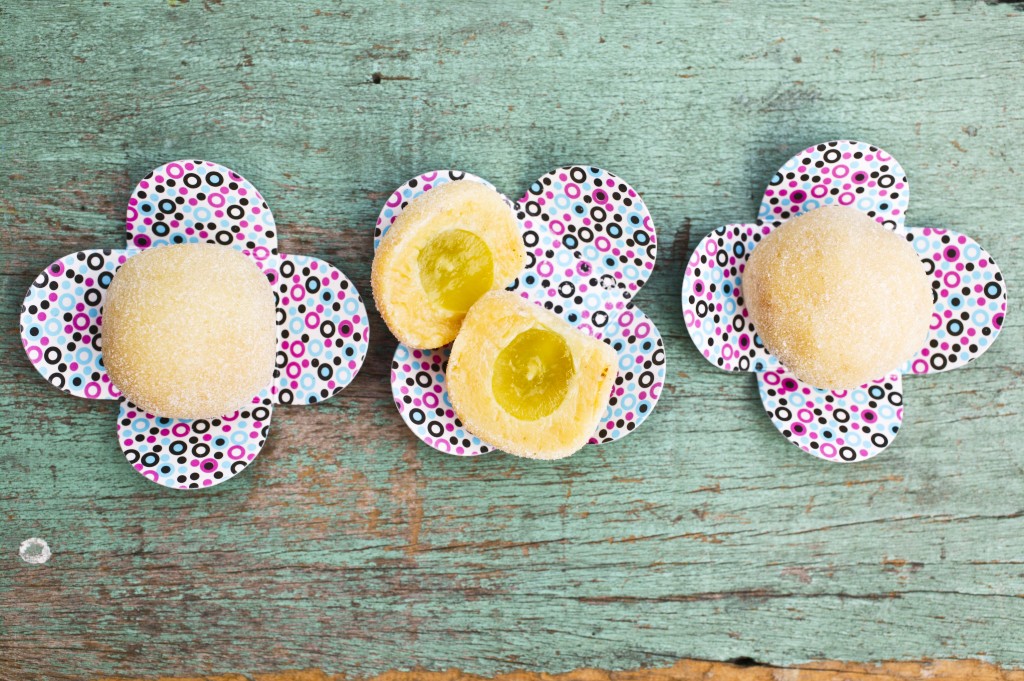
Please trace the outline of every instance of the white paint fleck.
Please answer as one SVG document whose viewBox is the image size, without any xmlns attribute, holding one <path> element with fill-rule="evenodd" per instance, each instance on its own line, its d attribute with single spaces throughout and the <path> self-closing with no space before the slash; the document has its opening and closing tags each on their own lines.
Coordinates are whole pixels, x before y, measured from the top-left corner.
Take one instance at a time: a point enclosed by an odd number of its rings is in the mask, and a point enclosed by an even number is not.
<svg viewBox="0 0 1024 681">
<path fill-rule="evenodd" d="M 46 541 L 42 539 L 33 537 L 25 540 L 20 544 L 19 551 L 19 555 L 24 562 L 31 564 L 42 564 L 47 562 L 51 556 L 51 551 Z"/>
</svg>

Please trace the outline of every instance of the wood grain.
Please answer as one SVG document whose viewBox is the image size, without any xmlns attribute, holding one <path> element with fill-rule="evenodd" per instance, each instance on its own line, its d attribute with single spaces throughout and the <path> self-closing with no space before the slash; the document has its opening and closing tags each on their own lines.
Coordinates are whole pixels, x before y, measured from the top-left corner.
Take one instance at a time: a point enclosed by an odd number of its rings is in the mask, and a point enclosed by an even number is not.
<svg viewBox="0 0 1024 681">
<path fill-rule="evenodd" d="M 517 671 L 486 677 L 456 670 L 436 671 L 415 670 L 406 672 L 388 671 L 374 677 L 369 681 L 705 681 L 713 679 L 717 681 L 901 681 L 924 678 L 934 681 L 958 681 L 966 678 L 975 681 L 1021 681 L 1024 677 L 1024 671 L 1008 671 L 991 664 L 973 660 L 880 663 L 876 664 L 821 662 L 787 668 L 697 660 L 681 660 L 670 667 L 615 671 L 592 669 L 580 669 L 558 674 L 538 672 Z M 231 674 L 197 677 L 162 678 L 158 681 L 352 681 L 352 677 L 344 674 L 328 674 L 320 670 L 310 669 L 247 675 Z M 98 681 L 133 681 L 123 678 Z"/>
<path fill-rule="evenodd" d="M 461 669 L 467 674 L 665 667 L 682 658 L 751 660 L 784 668 L 811 661 L 978 658 L 1009 668 L 1024 666 L 1024 419 L 1024 350 L 1021 140 L 1024 136 L 1024 15 L 1018 4 L 912 0 L 891 3 L 731 2 L 374 3 L 213 0 L 0 3 L 0 622 L 0 678 L 203 675 L 313 668 L 363 679 L 390 669 Z M 115 406 L 65 397 L 39 378 L 18 346 L 16 313 L 27 286 L 45 264 L 76 249 L 120 246 L 127 191 L 150 167 L 187 155 L 212 159 L 238 170 L 262 190 L 279 222 L 283 250 L 323 257 L 344 270 L 367 295 L 372 227 L 384 196 L 410 176 L 432 168 L 459 167 L 486 177 L 513 196 L 551 167 L 581 161 L 607 167 L 642 191 L 660 232 L 659 264 L 638 302 L 665 334 L 670 374 L 660 406 L 630 438 L 555 463 L 536 463 L 499 455 L 468 459 L 441 456 L 414 441 L 391 404 L 387 375 L 394 343 L 374 311 L 369 360 L 341 396 L 317 407 L 280 409 L 259 462 L 236 480 L 198 495 L 157 489 L 124 464 L 114 434 Z M 683 328 L 679 300 L 683 263 L 699 237 L 721 224 L 753 219 L 762 188 L 775 168 L 804 145 L 841 136 L 869 140 L 891 151 L 907 169 L 913 189 L 908 222 L 961 229 L 978 239 L 1001 263 L 1011 296 L 1006 328 L 995 348 L 965 370 L 907 381 L 905 427 L 886 455 L 856 466 L 826 465 L 793 449 L 774 430 L 761 410 L 752 377 L 720 374 L 696 353 Z M 49 541 L 54 557 L 33 567 L 17 557 L 19 542 L 34 535 Z"/>
</svg>

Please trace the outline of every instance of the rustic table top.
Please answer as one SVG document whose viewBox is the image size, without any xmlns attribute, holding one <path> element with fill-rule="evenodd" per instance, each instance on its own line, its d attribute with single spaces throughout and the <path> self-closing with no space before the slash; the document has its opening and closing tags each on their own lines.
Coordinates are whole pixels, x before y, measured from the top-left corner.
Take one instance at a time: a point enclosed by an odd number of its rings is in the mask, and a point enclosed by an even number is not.
<svg viewBox="0 0 1024 681">
<path fill-rule="evenodd" d="M 494 2 L 422 3 L 172 1 L 0 3 L 0 349 L 0 678 L 202 674 L 312 668 L 362 677 L 393 668 L 459 669 L 486 675 L 519 668 L 543 671 L 671 665 L 683 657 L 788 666 L 822 659 L 852 661 L 979 658 L 1004 667 L 1024 666 L 1024 407 L 1021 213 L 1024 209 L 1024 12 L 1019 4 L 909 0 L 891 3 L 736 2 L 558 2 L 515 8 Z M 576 161 L 608 168 L 642 191 L 660 235 L 659 263 L 638 301 L 665 334 L 669 371 L 661 403 L 647 423 L 625 440 L 547 464 L 496 454 L 471 459 L 440 455 L 415 440 L 392 405 L 387 372 L 395 343 L 373 309 L 371 351 L 355 383 L 326 404 L 278 410 L 264 454 L 238 478 L 201 493 L 174 492 L 146 482 L 125 463 L 114 434 L 115 403 L 74 399 L 47 385 L 28 363 L 17 336 L 19 303 L 35 275 L 58 256 L 82 249 L 120 247 L 128 191 L 150 168 L 182 156 L 215 160 L 238 170 L 261 189 L 281 225 L 282 250 L 319 256 L 345 270 L 368 300 L 371 233 L 384 196 L 418 171 L 450 167 L 473 171 L 514 197 L 548 169 Z M 859 465 L 830 465 L 799 452 L 778 435 L 762 411 L 752 376 L 722 374 L 701 358 L 686 335 L 679 304 L 683 264 L 700 237 L 723 223 L 754 220 L 762 188 L 776 167 L 806 145 L 841 136 L 880 144 L 903 163 L 914 189 L 908 223 L 955 228 L 975 236 L 1000 262 L 1012 296 L 1004 333 L 992 350 L 963 371 L 907 380 L 904 430 L 887 453 Z M 20 542 L 32 536 L 47 540 L 53 556 L 40 566 L 19 559 Z"/>
</svg>

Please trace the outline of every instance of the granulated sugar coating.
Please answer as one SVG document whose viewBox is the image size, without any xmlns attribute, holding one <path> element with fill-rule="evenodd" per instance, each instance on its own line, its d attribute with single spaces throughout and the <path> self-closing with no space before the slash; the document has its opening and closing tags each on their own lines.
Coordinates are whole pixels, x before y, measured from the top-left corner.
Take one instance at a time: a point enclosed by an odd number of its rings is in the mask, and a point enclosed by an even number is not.
<svg viewBox="0 0 1024 681">
<path fill-rule="evenodd" d="M 115 275 L 108 290 L 102 314 L 102 354 L 112 381 L 130 401 L 155 415 L 181 419 L 212 418 L 230 414 L 244 406 L 272 381 L 276 349 L 275 300 L 269 281 L 253 261 L 234 248 L 205 244 L 186 244 L 152 248 L 130 258 Z"/>
<path fill-rule="evenodd" d="M 766 348 L 802 381 L 819 388 L 849 389 L 885 376 L 914 355 L 926 342 L 933 306 L 930 283 L 922 262 L 905 238 L 879 225 L 869 216 L 851 207 L 825 206 L 793 218 L 770 233 L 753 250 L 743 274 L 742 289 L 752 321 Z"/>
</svg>

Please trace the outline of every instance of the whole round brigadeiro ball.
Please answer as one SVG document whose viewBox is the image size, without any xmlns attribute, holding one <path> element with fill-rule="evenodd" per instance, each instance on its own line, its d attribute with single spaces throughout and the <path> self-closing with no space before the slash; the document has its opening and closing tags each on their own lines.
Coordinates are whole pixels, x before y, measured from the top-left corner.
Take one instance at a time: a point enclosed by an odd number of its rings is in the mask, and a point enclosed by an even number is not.
<svg viewBox="0 0 1024 681">
<path fill-rule="evenodd" d="M 112 278 L 102 312 L 101 337 L 103 361 L 114 385 L 132 402 L 154 415 L 183 419 L 212 418 L 230 414 L 243 407 L 272 380 L 276 352 L 275 299 L 266 277 L 253 261 L 234 248 L 206 244 L 185 244 L 152 248 L 128 259 Z"/>
<path fill-rule="evenodd" d="M 799 379 L 817 388 L 850 389 L 884 376 L 912 357 L 926 343 L 933 307 L 931 284 L 918 255 L 906 240 L 856 209 L 827 205 L 796 217 L 776 228 L 754 248 L 743 272 L 742 289 L 755 329 L 769 351 Z"/>
</svg>

